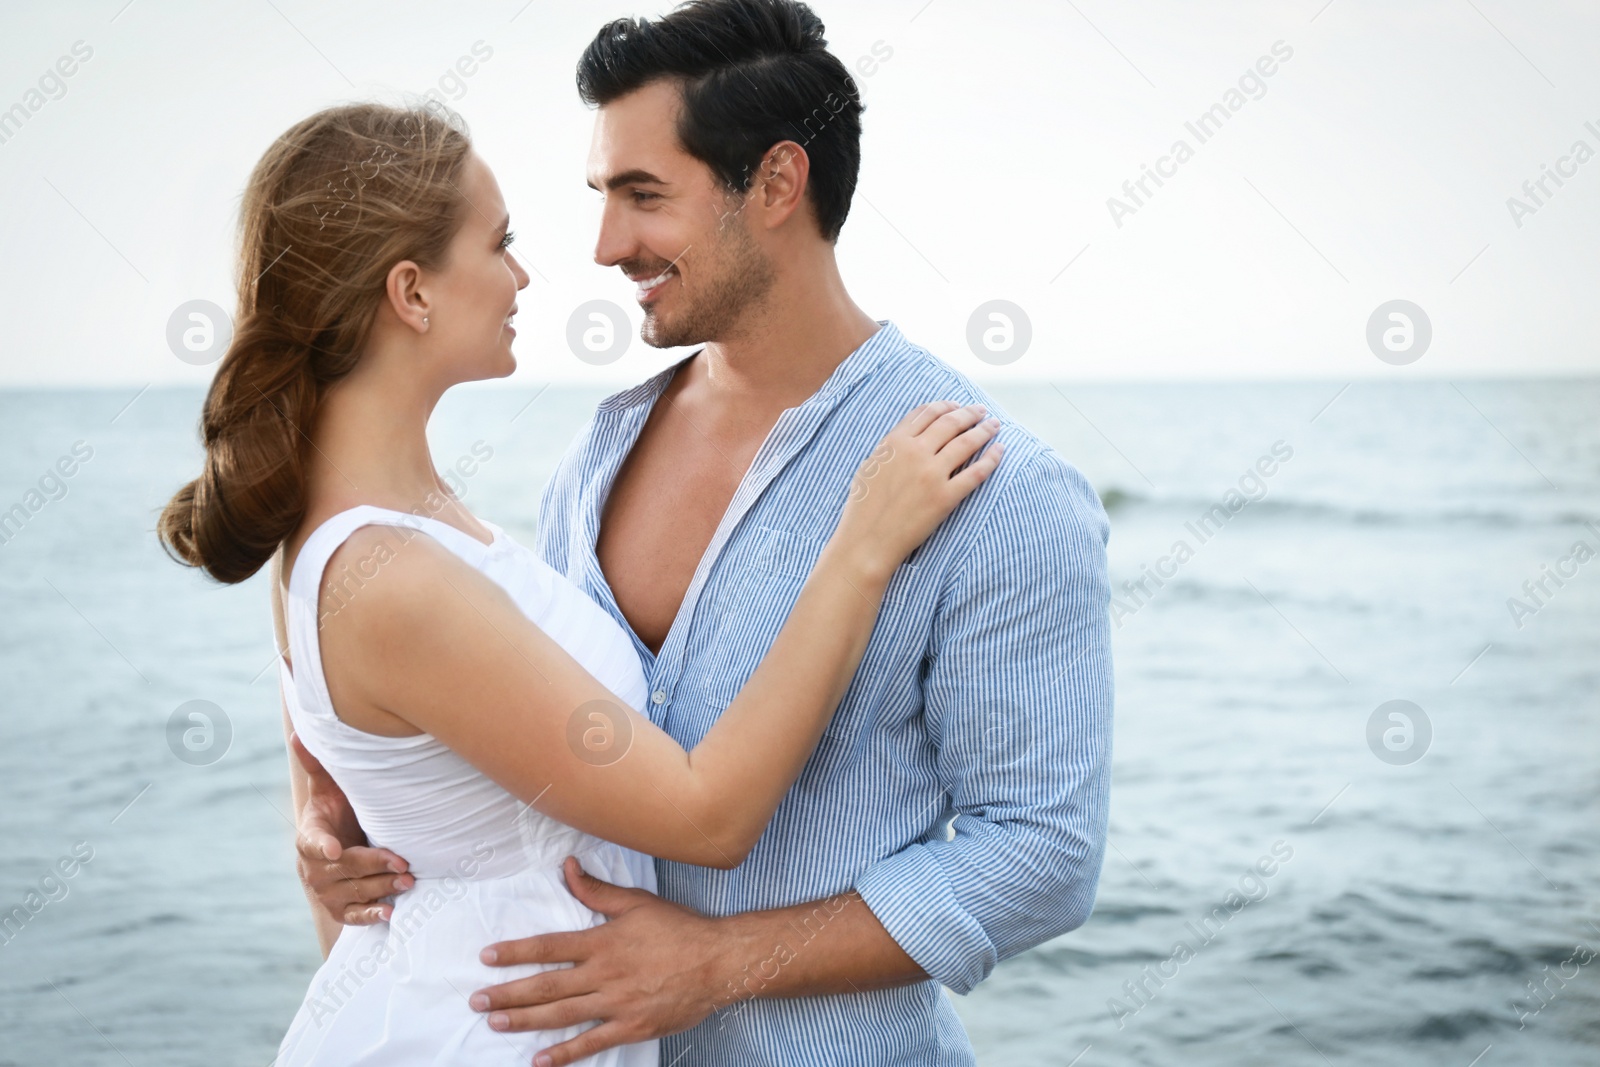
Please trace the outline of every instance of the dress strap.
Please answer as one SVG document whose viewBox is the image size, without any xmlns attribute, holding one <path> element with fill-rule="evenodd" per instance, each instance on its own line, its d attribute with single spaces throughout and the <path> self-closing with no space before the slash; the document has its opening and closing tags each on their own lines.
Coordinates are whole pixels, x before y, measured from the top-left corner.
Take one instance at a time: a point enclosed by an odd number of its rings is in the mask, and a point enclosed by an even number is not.
<svg viewBox="0 0 1600 1067">
<path fill-rule="evenodd" d="M 289 650 L 293 666 L 283 672 L 286 689 L 292 689 L 295 699 L 287 701 L 297 730 L 312 735 L 331 728 L 347 738 L 352 734 L 379 742 L 412 741 L 416 738 L 381 738 L 350 727 L 339 719 L 333 707 L 321 657 L 320 628 L 324 615 L 331 615 L 358 596 L 366 583 L 377 579 L 388 556 L 377 553 L 334 576 L 325 574 L 332 556 L 357 529 L 377 525 L 415 531 L 402 536 L 403 543 L 418 533 L 426 533 L 476 569 L 501 540 L 501 530 L 491 527 L 496 541 L 488 545 L 440 520 L 364 504 L 336 514 L 317 527 L 302 545 L 292 568 L 284 608 Z M 331 593 L 329 606 L 323 611 L 322 591 L 325 583 Z"/>
</svg>

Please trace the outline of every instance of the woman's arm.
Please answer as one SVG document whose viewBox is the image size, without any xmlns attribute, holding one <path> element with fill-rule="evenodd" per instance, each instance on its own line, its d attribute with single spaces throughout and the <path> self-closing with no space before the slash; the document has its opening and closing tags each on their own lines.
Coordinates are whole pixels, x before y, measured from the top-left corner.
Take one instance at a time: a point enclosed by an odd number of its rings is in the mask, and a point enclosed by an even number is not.
<svg viewBox="0 0 1600 1067">
<path fill-rule="evenodd" d="M 770 651 L 706 737 L 690 752 L 606 689 L 524 615 L 498 586 L 428 537 L 416 538 L 384 564 L 381 577 L 328 617 L 322 631 L 323 660 L 336 705 L 378 708 L 438 738 L 515 795 L 562 822 L 642 852 L 682 862 L 729 869 L 743 861 L 804 765 L 855 672 L 870 636 L 885 588 L 897 565 L 998 465 L 998 446 L 961 469 L 997 431 L 976 409 L 942 404 L 920 407 L 900 423 L 858 473 L 840 521 Z M 620 758 L 597 762 L 578 738 L 600 723 L 629 738 Z M 372 528 L 357 532 L 336 554 L 360 560 L 385 535 Z"/>
</svg>

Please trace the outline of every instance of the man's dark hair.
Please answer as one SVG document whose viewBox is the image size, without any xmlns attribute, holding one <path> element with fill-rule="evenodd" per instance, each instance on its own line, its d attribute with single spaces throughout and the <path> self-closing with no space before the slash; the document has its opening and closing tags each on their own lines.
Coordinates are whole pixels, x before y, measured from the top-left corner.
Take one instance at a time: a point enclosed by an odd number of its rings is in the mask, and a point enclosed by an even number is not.
<svg viewBox="0 0 1600 1067">
<path fill-rule="evenodd" d="M 797 0 L 690 0 L 661 19 L 620 19 L 603 27 L 578 61 L 577 84 L 580 97 L 591 106 L 602 106 L 660 79 L 675 79 L 681 82 L 683 105 L 677 132 L 686 152 L 705 163 L 732 192 L 748 191 L 764 156 L 775 143 L 792 140 L 805 148 L 810 161 L 808 191 L 824 239 L 835 241 L 849 211 L 859 172 L 862 105 L 857 87 L 842 63 L 826 50 L 825 26 L 811 9 Z"/>
</svg>

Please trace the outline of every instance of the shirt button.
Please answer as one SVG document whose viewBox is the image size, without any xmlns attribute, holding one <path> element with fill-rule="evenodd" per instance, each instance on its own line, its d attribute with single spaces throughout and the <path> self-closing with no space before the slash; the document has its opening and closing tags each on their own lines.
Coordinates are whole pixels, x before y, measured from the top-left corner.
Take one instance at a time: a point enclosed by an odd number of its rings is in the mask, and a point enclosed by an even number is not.
<svg viewBox="0 0 1600 1067">
<path fill-rule="evenodd" d="M 664 690 L 658 689 L 651 694 L 651 699 L 654 704 L 659 705 L 665 702 L 666 698 L 666 694 Z"/>
</svg>

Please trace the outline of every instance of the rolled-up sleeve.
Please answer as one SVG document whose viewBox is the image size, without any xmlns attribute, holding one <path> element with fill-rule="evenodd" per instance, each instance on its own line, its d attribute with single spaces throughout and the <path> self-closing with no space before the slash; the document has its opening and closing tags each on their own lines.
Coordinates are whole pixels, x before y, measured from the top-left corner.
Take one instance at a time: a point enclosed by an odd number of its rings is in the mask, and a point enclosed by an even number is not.
<svg viewBox="0 0 1600 1067">
<path fill-rule="evenodd" d="M 937 752 L 937 770 L 954 815 L 952 838 L 946 816 L 928 836 L 871 866 L 857 879 L 856 890 L 902 948 L 934 978 L 957 993 L 969 993 L 1000 961 L 1082 925 L 1092 909 L 1105 847 L 1109 799 L 1113 696 L 1106 547 L 1109 526 L 1101 503 L 1086 479 L 1050 449 L 1042 449 L 995 486 L 995 501 L 946 586 L 935 615 L 924 678 L 924 720 Z"/>
</svg>

